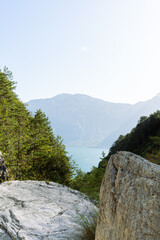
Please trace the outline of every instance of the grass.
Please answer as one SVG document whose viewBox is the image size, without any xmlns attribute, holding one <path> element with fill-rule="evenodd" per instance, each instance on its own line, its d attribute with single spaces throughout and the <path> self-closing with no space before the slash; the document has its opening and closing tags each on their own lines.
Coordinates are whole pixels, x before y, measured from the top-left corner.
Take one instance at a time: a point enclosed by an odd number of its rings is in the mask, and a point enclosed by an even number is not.
<svg viewBox="0 0 160 240">
<path fill-rule="evenodd" d="M 76 222 L 78 225 L 77 233 L 76 238 L 76 240 L 95 240 L 95 233 L 97 221 L 98 213 L 98 209 L 96 208 L 92 208 L 90 211 L 88 216 L 86 216 L 83 214 L 78 213 L 78 220 Z"/>
</svg>

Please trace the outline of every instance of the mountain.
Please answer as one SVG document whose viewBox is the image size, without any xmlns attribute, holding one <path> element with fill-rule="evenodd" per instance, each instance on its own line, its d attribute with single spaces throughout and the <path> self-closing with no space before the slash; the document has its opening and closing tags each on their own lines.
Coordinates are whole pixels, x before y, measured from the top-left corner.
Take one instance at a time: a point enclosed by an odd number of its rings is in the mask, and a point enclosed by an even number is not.
<svg viewBox="0 0 160 240">
<path fill-rule="evenodd" d="M 136 124 L 139 119 L 143 114 L 147 116 L 156 110 L 160 109 L 160 94 L 149 100 L 144 102 L 140 102 L 136 104 L 115 103 L 109 102 L 91 97 L 86 95 L 78 94 L 70 95 L 72 94 L 61 94 L 52 98 L 44 99 L 32 100 L 28 102 L 28 108 L 31 112 L 35 112 L 37 109 L 41 109 L 48 116 L 55 134 L 60 136 L 64 139 L 64 143 L 70 146 L 104 147 L 109 147 L 117 138 L 120 134 L 124 134 L 131 130 Z"/>
<path fill-rule="evenodd" d="M 143 102 L 139 102 L 133 105 L 132 106 L 126 113 L 123 117 L 123 120 L 119 129 L 117 129 L 114 131 L 103 140 L 98 146 L 99 147 L 111 146 L 116 139 L 122 134 L 125 134 L 129 132 L 137 123 L 141 116 L 148 116 L 158 110 L 160 110 L 160 94 L 159 92 L 156 96 L 149 100 Z"/>
</svg>

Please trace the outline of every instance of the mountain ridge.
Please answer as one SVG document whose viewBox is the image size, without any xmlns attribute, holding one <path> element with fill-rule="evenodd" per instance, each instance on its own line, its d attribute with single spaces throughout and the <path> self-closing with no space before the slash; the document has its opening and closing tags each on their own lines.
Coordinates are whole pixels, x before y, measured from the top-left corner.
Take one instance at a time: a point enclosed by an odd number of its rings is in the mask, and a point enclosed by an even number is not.
<svg viewBox="0 0 160 240">
<path fill-rule="evenodd" d="M 55 134 L 61 135 L 64 140 L 64 143 L 70 146 L 105 147 L 109 147 L 113 142 L 120 134 L 124 134 L 128 132 L 134 126 L 135 126 L 139 118 L 143 115 L 148 115 L 157 110 L 160 109 L 160 96 L 159 92 L 155 97 L 146 101 L 135 103 L 137 104 L 119 103 L 114 103 L 99 99 L 83 94 L 69 94 L 63 93 L 51 98 L 42 99 L 38 99 L 32 100 L 28 102 L 28 108 L 31 112 L 35 112 L 39 107 L 48 116 Z M 104 141 L 109 137 L 110 137 L 110 141 Z"/>
</svg>

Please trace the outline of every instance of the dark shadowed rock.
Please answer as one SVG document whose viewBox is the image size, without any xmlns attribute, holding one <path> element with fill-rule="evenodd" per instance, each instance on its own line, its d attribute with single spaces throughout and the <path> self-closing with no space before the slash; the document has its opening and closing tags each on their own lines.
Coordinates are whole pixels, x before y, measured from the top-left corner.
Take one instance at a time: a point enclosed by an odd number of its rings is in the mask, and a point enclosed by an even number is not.
<svg viewBox="0 0 160 240">
<path fill-rule="evenodd" d="M 12 181 L 8 182 L 3 182 L 0 186 L 0 240 L 43 240 L 65 240 L 76 239 L 76 234 L 78 234 L 77 227 L 78 226 L 77 219 L 79 218 L 79 214 L 84 214 L 84 216 L 88 216 L 90 209 L 95 206 L 82 194 L 65 186 L 56 183 L 50 182 L 48 185 L 44 182 L 32 181 Z"/>
<path fill-rule="evenodd" d="M 1 152 L 0 153 L 0 182 L 3 180 L 7 180 L 9 176 L 8 172 L 5 165 L 4 159 Z"/>
<path fill-rule="evenodd" d="M 100 194 L 100 208 L 96 233 L 96 240 L 160 240 L 160 166 L 153 164 L 137 155 L 127 152 L 119 152 L 110 158 L 102 184 Z"/>
</svg>

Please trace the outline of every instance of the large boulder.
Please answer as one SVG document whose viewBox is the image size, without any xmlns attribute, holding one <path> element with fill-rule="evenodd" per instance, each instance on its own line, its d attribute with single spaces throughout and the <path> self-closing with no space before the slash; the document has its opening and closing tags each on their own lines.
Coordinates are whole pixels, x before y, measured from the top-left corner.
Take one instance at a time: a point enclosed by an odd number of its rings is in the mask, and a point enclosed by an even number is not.
<svg viewBox="0 0 160 240">
<path fill-rule="evenodd" d="M 103 180 L 100 192 L 100 208 L 96 232 L 96 240 L 160 240 L 160 166 L 153 164 L 139 156 L 129 152 L 119 152 L 110 158 Z"/>
<path fill-rule="evenodd" d="M 0 186 L 0 240 L 42 240 L 40 239 L 49 240 L 64 240 L 77 239 L 76 236 L 78 233 L 79 224 L 78 219 L 80 220 L 80 216 L 83 215 L 87 217 L 90 211 L 94 206 L 84 195 L 65 186 L 52 182 L 48 183 L 35 181 L 10 181 L 6 182 L 3 182 Z"/>
</svg>

